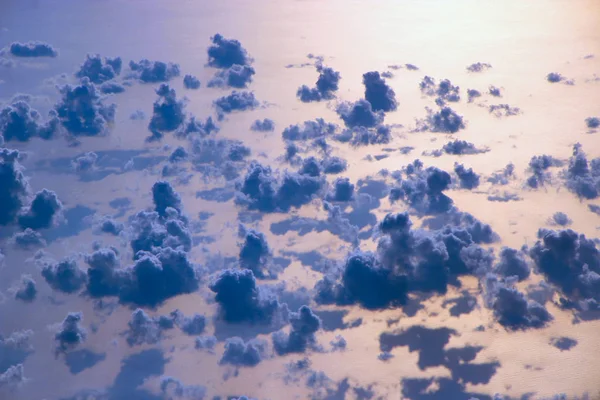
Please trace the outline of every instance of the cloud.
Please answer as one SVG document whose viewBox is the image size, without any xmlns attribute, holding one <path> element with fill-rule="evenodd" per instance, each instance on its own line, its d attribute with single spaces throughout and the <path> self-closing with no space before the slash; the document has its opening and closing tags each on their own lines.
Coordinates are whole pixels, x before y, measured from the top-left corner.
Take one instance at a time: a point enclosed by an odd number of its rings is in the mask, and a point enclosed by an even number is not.
<svg viewBox="0 0 600 400">
<path fill-rule="evenodd" d="M 559 288 L 563 295 L 580 307 L 589 307 L 594 308 L 600 301 L 600 257 L 600 253 L 593 239 L 587 239 L 585 235 L 576 232 L 570 229 L 555 231 L 541 228 L 538 232 L 538 240 L 530 250 L 530 255 L 539 271 L 545 276 L 548 281 Z"/>
<path fill-rule="evenodd" d="M 479 154 L 488 152 L 489 148 L 478 149 L 473 143 L 462 140 L 456 139 L 457 140 L 450 141 L 443 146 L 442 149 L 445 153 L 453 155 L 462 155 Z"/>
<path fill-rule="evenodd" d="M 333 183 L 333 187 L 331 191 L 327 194 L 326 198 L 330 201 L 341 202 L 347 202 L 353 199 L 354 195 L 355 185 L 350 182 L 349 178 L 343 177 L 338 177 Z"/>
<path fill-rule="evenodd" d="M 563 165 L 563 162 L 549 155 L 543 155 L 539 156 L 533 156 L 529 163 L 529 170 L 534 174 L 528 178 L 526 182 L 529 187 L 533 188 L 537 188 L 545 183 L 551 179 L 551 175 L 548 169 L 552 167 L 558 167 Z"/>
<path fill-rule="evenodd" d="M 13 294 L 15 299 L 28 303 L 32 302 L 36 297 L 38 292 L 37 290 L 36 283 L 30 275 L 22 275 L 20 283 L 14 290 Z"/>
<path fill-rule="evenodd" d="M 107 233 L 112 235 L 117 236 L 122 232 L 123 232 L 125 228 L 124 224 L 116 220 L 109 216 L 105 215 L 97 219 L 92 230 L 96 233 Z"/>
<path fill-rule="evenodd" d="M 271 119 L 266 118 L 262 120 L 255 120 L 252 124 L 250 128 L 252 131 L 259 132 L 265 132 L 274 131 L 275 125 L 274 121 Z"/>
<path fill-rule="evenodd" d="M 324 138 L 333 135 L 337 129 L 337 125 L 332 123 L 327 123 L 323 118 L 318 118 L 314 120 L 307 120 L 300 124 L 291 125 L 284 129 L 282 133 L 282 138 L 287 141 L 303 141 Z"/>
<path fill-rule="evenodd" d="M 55 339 L 58 343 L 57 348 L 57 352 L 66 352 L 74 349 L 86 339 L 87 335 L 86 330 L 82 327 L 80 325 L 83 319 L 83 314 L 80 312 L 69 312 L 61 324 L 60 329 L 55 335 Z"/>
<path fill-rule="evenodd" d="M 160 384 L 161 392 L 169 399 L 176 399 L 201 400 L 205 398 L 206 394 L 206 389 L 204 386 L 196 385 L 185 385 L 179 380 L 169 376 L 165 376 L 161 378 Z"/>
<path fill-rule="evenodd" d="M 398 103 L 396 99 L 394 90 L 390 87 L 387 84 L 377 71 L 372 71 L 363 74 L 363 83 L 365 87 L 365 99 L 372 105 L 372 110 L 376 112 L 380 111 L 387 112 L 396 110 L 398 106 Z"/>
<path fill-rule="evenodd" d="M 38 248 L 42 247 L 46 247 L 47 243 L 43 238 L 42 234 L 30 228 L 26 228 L 23 232 L 18 232 L 13 235 L 11 239 L 15 246 L 24 250 L 29 250 Z"/>
<path fill-rule="evenodd" d="M 236 366 L 242 366 L 253 367 L 260 363 L 264 357 L 264 355 L 266 348 L 266 343 L 264 340 L 254 339 L 244 342 L 240 337 L 233 337 L 226 340 L 223 354 L 219 362 L 220 365 L 228 364 Z"/>
<path fill-rule="evenodd" d="M 122 93 L 126 90 L 124 86 L 115 82 L 108 82 L 101 85 L 100 86 L 100 91 L 104 94 L 117 94 Z"/>
<path fill-rule="evenodd" d="M 451 84 L 451 80 L 445 79 L 437 83 L 434 78 L 427 76 L 426 75 L 420 83 L 420 88 L 422 93 L 429 96 L 437 96 L 436 100 L 436 104 L 443 106 L 447 102 L 456 102 L 460 101 L 460 87 Z"/>
<path fill-rule="evenodd" d="M 600 157 L 592 160 L 588 162 L 586 155 L 583 151 L 581 146 L 578 142 L 573 149 L 573 154 L 569 161 L 567 168 L 563 172 L 563 176 L 566 181 L 567 188 L 581 198 L 590 199 L 596 199 L 600 194 Z"/>
<path fill-rule="evenodd" d="M 555 347 L 562 351 L 567 351 L 578 345 L 578 340 L 567 337 L 555 337 L 550 339 L 550 344 Z"/>
<path fill-rule="evenodd" d="M 505 168 L 499 171 L 495 172 L 489 177 L 486 180 L 494 185 L 507 185 L 511 179 L 515 178 L 514 169 L 514 164 L 508 163 Z"/>
<path fill-rule="evenodd" d="M 136 121 L 139 120 L 144 120 L 146 117 L 145 113 L 141 110 L 137 110 L 131 113 L 129 118 Z"/>
<path fill-rule="evenodd" d="M 454 171 L 457 175 L 459 179 L 459 183 L 461 188 L 470 190 L 474 189 L 478 187 L 480 183 L 480 176 L 474 172 L 472 168 L 466 168 L 463 164 L 455 163 L 454 167 Z"/>
<path fill-rule="evenodd" d="M 39 261 L 42 266 L 41 274 L 52 289 L 67 294 L 72 294 L 80 291 L 86 283 L 86 273 L 78 266 L 77 261 L 73 258 L 66 258 L 59 262 L 55 263 L 43 260 Z"/>
<path fill-rule="evenodd" d="M 101 84 L 117 77 L 121 73 L 122 67 L 122 60 L 120 57 L 110 58 L 103 58 L 97 54 L 87 54 L 86 59 L 75 74 L 79 78 L 83 78 L 87 77 L 92 83 Z"/>
<path fill-rule="evenodd" d="M 503 247 L 500 252 L 500 262 L 494 266 L 494 271 L 501 276 L 507 278 L 512 276 L 516 276 L 519 282 L 529 278 L 531 272 L 530 268 L 524 257 L 524 253 L 515 249 L 507 247 Z"/>
<path fill-rule="evenodd" d="M 521 112 L 520 108 L 511 106 L 507 104 L 497 104 L 495 105 L 489 105 L 488 109 L 490 113 L 499 118 L 505 116 L 503 117 L 510 116 L 514 116 L 522 113 Z"/>
<path fill-rule="evenodd" d="M 553 318 L 543 305 L 533 300 L 527 300 L 524 294 L 517 289 L 513 284 L 516 279 L 510 278 L 502 279 L 493 274 L 486 274 L 483 285 L 485 290 L 484 294 L 485 304 L 492 310 L 499 323 L 505 327 L 512 330 L 532 328 L 541 328 L 548 324 Z"/>
<path fill-rule="evenodd" d="M 169 316 L 150 317 L 146 312 L 138 308 L 132 313 L 130 321 L 128 323 L 128 327 L 126 340 L 129 346 L 132 346 L 146 344 L 152 345 L 158 343 L 163 337 L 163 330 L 173 329 L 174 325 L 173 318 Z"/>
<path fill-rule="evenodd" d="M 256 161 L 252 161 L 243 180 L 238 184 L 236 202 L 249 208 L 265 212 L 286 212 L 293 208 L 298 208 L 303 205 L 309 203 L 317 193 L 321 191 L 324 185 L 324 179 L 321 177 L 314 177 L 307 175 L 286 171 L 281 178 L 277 179 L 274 175 L 270 167 L 264 166 Z"/>
<path fill-rule="evenodd" d="M 72 164 L 74 170 L 79 173 L 83 173 L 91 171 L 95 168 L 95 164 L 98 158 L 97 154 L 93 152 L 87 152 L 82 155 L 74 159 L 71 164 Z"/>
<path fill-rule="evenodd" d="M 58 56 L 58 51 L 49 44 L 43 42 L 37 41 L 31 41 L 26 43 L 14 42 L 10 45 L 9 50 L 10 54 L 16 57 L 32 58 L 35 57 L 51 57 L 53 58 Z"/>
<path fill-rule="evenodd" d="M 281 305 L 272 290 L 267 287 L 257 285 L 256 280 L 251 270 L 243 269 L 228 269 L 220 272 L 216 279 L 211 282 L 209 287 L 215 294 L 215 299 L 219 306 L 219 312 L 220 316 L 224 321 L 232 323 L 250 322 L 269 325 L 279 323 L 278 319 L 286 316 L 286 308 Z"/>
<path fill-rule="evenodd" d="M 471 103 L 476 98 L 478 98 L 482 96 L 481 92 L 475 89 L 467 89 L 468 102 Z"/>
<path fill-rule="evenodd" d="M 0 203 L 2 206 L 0 209 L 0 225 L 7 225 L 14 222 L 24 205 L 28 200 L 30 189 L 28 182 L 23 173 L 23 168 L 19 161 L 21 154 L 17 150 L 13 150 L 2 148 L 0 151 Z"/>
<path fill-rule="evenodd" d="M 255 69 L 248 65 L 239 65 L 235 64 L 228 68 L 216 72 L 214 77 L 207 84 L 208 87 L 216 87 L 223 88 L 227 87 L 240 88 L 245 88 L 252 82 L 252 78 L 255 73 Z"/>
<path fill-rule="evenodd" d="M 195 349 L 204 349 L 212 353 L 217 343 L 217 340 L 215 336 L 199 336 L 195 338 Z"/>
<path fill-rule="evenodd" d="M 595 129 L 599 127 L 600 127 L 600 118 L 598 117 L 589 117 L 585 119 L 586 126 L 591 129 Z"/>
<path fill-rule="evenodd" d="M 315 333 L 321 328 L 321 321 L 308 306 L 302 305 L 297 312 L 290 313 L 290 318 L 291 329 L 289 334 L 285 334 L 282 330 L 272 334 L 273 345 L 275 350 L 278 355 L 284 355 L 290 353 L 303 353 L 309 346 L 314 347 L 316 343 Z"/>
<path fill-rule="evenodd" d="M 424 131 L 428 130 L 432 132 L 447 133 L 455 133 L 465 128 L 466 124 L 462 116 L 457 113 L 449 107 L 442 107 L 439 111 L 434 112 L 430 109 L 426 109 L 428 114 L 425 119 L 417 121 L 417 131 Z"/>
<path fill-rule="evenodd" d="M 187 89 L 192 89 L 192 90 L 200 88 L 201 84 L 200 80 L 196 77 L 188 74 L 184 76 L 183 81 L 184 87 Z"/>
<path fill-rule="evenodd" d="M 120 265 L 119 252 L 114 248 L 107 247 L 98 249 L 91 254 L 86 255 L 85 260 L 89 267 L 87 270 L 87 292 L 93 297 L 112 296 L 116 296 L 119 292 L 122 282 L 125 278 L 123 272 L 118 268 Z"/>
<path fill-rule="evenodd" d="M 89 79 L 84 77 L 78 86 L 65 85 L 59 89 L 62 97 L 60 102 L 55 105 L 55 110 L 61 123 L 68 132 L 74 136 L 94 136 L 101 135 L 106 133 L 110 124 L 114 123 L 116 108 L 115 104 L 106 105 L 104 104 L 97 88 Z"/>
<path fill-rule="evenodd" d="M 500 202 L 519 201 L 523 199 L 515 193 L 510 193 L 506 191 L 502 192 L 504 193 L 497 193 L 486 196 L 488 201 L 496 202 Z"/>
<path fill-rule="evenodd" d="M 138 62 L 130 61 L 129 65 L 134 77 L 145 83 L 153 83 L 166 82 L 180 75 L 180 68 L 178 64 L 161 62 L 162 61 L 152 61 L 145 59 L 143 59 Z"/>
<path fill-rule="evenodd" d="M 28 380 L 24 375 L 24 368 L 22 364 L 18 364 L 10 367 L 2 373 L 0 373 L 0 389 L 8 388 L 8 390 L 12 390 L 21 385 Z"/>
<path fill-rule="evenodd" d="M 546 74 L 546 80 L 551 83 L 556 83 L 561 82 L 566 80 L 566 77 L 565 77 L 559 73 L 553 72 Z"/>
<path fill-rule="evenodd" d="M 177 130 L 184 123 L 185 117 L 185 105 L 184 101 L 177 99 L 176 91 L 166 84 L 161 84 L 155 93 L 159 96 L 153 105 L 153 114 L 149 123 L 148 128 L 153 134 L 155 136 L 159 137 L 161 136 L 160 132 L 171 132 Z"/>
<path fill-rule="evenodd" d="M 199 335 L 204 332 L 206 325 L 206 317 L 203 315 L 195 313 L 190 317 L 186 316 L 178 310 L 176 310 L 171 313 L 171 315 L 175 323 L 181 330 L 184 334 L 192 336 Z"/>
<path fill-rule="evenodd" d="M 497 97 L 502 97 L 502 95 L 501 88 L 495 87 L 497 86 L 490 85 L 488 89 L 488 93 L 492 96 Z"/>
<path fill-rule="evenodd" d="M 219 128 L 216 124 L 212 117 L 208 117 L 205 122 L 198 119 L 192 115 L 187 121 L 187 122 L 182 125 L 180 129 L 175 132 L 177 137 L 198 137 L 196 136 L 204 137 L 214 132 L 218 132 Z"/>
<path fill-rule="evenodd" d="M 36 193 L 28 209 L 23 214 L 19 216 L 18 221 L 19 225 L 23 228 L 40 229 L 52 227 L 57 224 L 62 217 L 63 205 L 55 192 L 47 189 L 43 189 Z"/>
<path fill-rule="evenodd" d="M 559 226 L 566 226 L 571 225 L 572 221 L 568 216 L 568 215 L 562 212 L 555 212 L 552 217 L 551 222 Z"/>
<path fill-rule="evenodd" d="M 588 204 L 588 209 L 592 212 L 598 215 L 600 215 L 600 206 L 599 206 L 592 204 Z"/>
<path fill-rule="evenodd" d="M 309 102 L 325 100 L 329 100 L 335 98 L 335 92 L 338 90 L 341 77 L 340 73 L 329 67 L 324 67 L 321 63 L 317 63 L 316 67 L 319 74 L 315 87 L 311 88 L 303 84 L 297 91 L 297 97 L 303 102 Z"/>
<path fill-rule="evenodd" d="M 374 111 L 370 102 L 362 99 L 352 103 L 344 102 L 338 105 L 336 111 L 345 124 L 348 128 L 361 127 L 371 128 L 381 124 L 383 122 L 384 116 L 383 111 Z"/>
<path fill-rule="evenodd" d="M 0 141 L 2 138 L 6 141 L 13 141 L 26 142 L 35 137 L 39 137 L 46 140 L 54 138 L 58 133 L 59 120 L 54 112 L 50 112 L 47 120 L 42 122 L 40 113 L 34 109 L 25 101 L 19 100 L 7 105 L 0 110 Z"/>
<path fill-rule="evenodd" d="M 341 142 L 348 142 L 355 146 L 361 146 L 390 143 L 391 139 L 391 128 L 388 126 L 381 125 L 374 128 L 369 128 L 360 126 L 347 129 L 335 137 L 335 139 Z"/>
<path fill-rule="evenodd" d="M 398 179 L 398 186 L 391 188 L 389 197 L 392 202 L 399 200 L 404 201 L 420 213 L 429 214 L 443 213 L 449 210 L 453 203 L 452 199 L 445 195 L 443 191 L 447 190 L 450 186 L 452 179 L 449 173 L 434 167 L 423 168 L 423 164 L 420 160 L 416 160 L 405 169 L 406 179 Z"/>
<path fill-rule="evenodd" d="M 251 64 L 252 60 L 245 49 L 242 46 L 240 42 L 234 39 L 227 39 L 220 34 L 216 33 L 211 39 L 212 44 L 208 47 L 208 65 L 217 68 L 229 68 L 236 64 L 242 66 Z"/>
<path fill-rule="evenodd" d="M 240 225 L 239 236 L 244 240 L 240 245 L 239 261 L 240 267 L 251 270 L 256 278 L 261 279 L 276 278 L 277 272 L 272 263 L 272 252 L 263 233 L 247 227 Z"/>
<path fill-rule="evenodd" d="M 254 109 L 258 107 L 259 103 L 254 94 L 254 92 L 246 91 L 235 91 L 235 90 L 228 95 L 218 98 L 213 103 L 220 115 L 231 113 L 235 111 L 245 111 Z"/>
<path fill-rule="evenodd" d="M 31 338 L 33 335 L 33 331 L 29 330 L 24 330 L 22 331 L 18 331 L 12 332 L 9 336 L 5 337 L 0 334 L 0 353 L 2 356 L 0 359 L 0 374 L 4 373 L 12 367 L 23 363 L 29 355 L 33 352 L 33 348 L 31 344 Z"/>
<path fill-rule="evenodd" d="M 466 67 L 467 71 L 470 72 L 482 72 L 488 69 L 492 68 L 492 64 L 486 63 L 477 62 Z"/>
</svg>

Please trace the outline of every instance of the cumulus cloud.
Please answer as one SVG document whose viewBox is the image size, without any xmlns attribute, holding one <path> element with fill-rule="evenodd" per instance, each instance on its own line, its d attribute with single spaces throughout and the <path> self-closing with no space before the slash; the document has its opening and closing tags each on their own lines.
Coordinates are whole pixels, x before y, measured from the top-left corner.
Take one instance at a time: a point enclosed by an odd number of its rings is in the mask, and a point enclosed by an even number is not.
<svg viewBox="0 0 600 400">
<path fill-rule="evenodd" d="M 254 68 L 248 65 L 239 65 L 235 64 L 228 68 L 216 72 L 214 77 L 208 82 L 207 86 L 212 87 L 227 88 L 225 87 L 242 88 L 246 88 L 252 81 L 252 79 L 256 72 Z"/>
<path fill-rule="evenodd" d="M 533 300 L 528 300 L 523 293 L 518 290 L 514 285 L 514 277 L 503 279 L 494 274 L 486 274 L 484 281 L 484 297 L 486 305 L 492 310 L 499 323 L 508 329 L 514 329 L 541 328 L 548 324 L 553 318 L 543 305 Z"/>
<path fill-rule="evenodd" d="M 124 86 L 115 82 L 107 82 L 101 85 L 100 86 L 100 91 L 104 94 L 117 94 L 122 93 L 126 90 Z"/>
<path fill-rule="evenodd" d="M 87 336 L 87 332 L 81 325 L 83 318 L 83 314 L 80 312 L 69 312 L 61 324 L 59 331 L 55 335 L 55 341 L 58 341 L 56 352 L 66 352 L 75 348 L 85 340 Z"/>
<path fill-rule="evenodd" d="M 467 71 L 470 72 L 482 72 L 493 67 L 492 66 L 491 64 L 487 63 L 476 62 L 466 67 Z"/>
<path fill-rule="evenodd" d="M 544 184 L 551 179 L 551 174 L 548 170 L 552 167 L 558 167 L 563 165 L 562 161 L 559 160 L 549 155 L 543 155 L 539 156 L 534 156 L 530 159 L 528 170 L 532 172 L 532 175 L 527 179 L 526 184 L 530 187 L 535 189 Z"/>
<path fill-rule="evenodd" d="M 215 336 L 199 336 L 195 338 L 195 349 L 202 350 L 200 349 L 206 350 L 209 352 L 213 352 L 214 349 L 217 343 L 217 340 Z"/>
<path fill-rule="evenodd" d="M 417 131 L 424 131 L 428 130 L 432 132 L 447 133 L 455 133 L 465 128 L 466 124 L 462 116 L 457 113 L 449 107 L 442 107 L 436 112 L 430 109 L 426 109 L 428 114 L 425 119 L 417 121 Z"/>
<path fill-rule="evenodd" d="M 481 92 L 475 89 L 467 89 L 468 102 L 471 103 L 476 98 L 478 98 L 482 96 Z"/>
<path fill-rule="evenodd" d="M 237 186 L 238 191 L 236 201 L 238 204 L 245 205 L 250 209 L 254 209 L 265 212 L 286 212 L 293 208 L 297 208 L 310 202 L 317 193 L 320 192 L 325 183 L 323 178 L 291 172 L 284 172 L 280 178 L 275 177 L 270 167 L 263 165 L 256 161 L 254 161 L 249 165 L 247 173 L 243 180 Z"/>
<path fill-rule="evenodd" d="M 489 105 L 488 109 L 490 113 L 499 118 L 499 117 L 514 116 L 520 114 L 521 112 L 520 108 L 511 106 L 507 104 L 498 104 L 494 105 Z"/>
<path fill-rule="evenodd" d="M 83 288 L 87 280 L 86 273 L 78 266 L 77 261 L 73 258 L 68 258 L 56 263 L 43 260 L 39 262 L 42 264 L 41 274 L 52 289 L 63 293 L 70 294 L 78 292 Z"/>
<path fill-rule="evenodd" d="M 442 80 L 438 84 L 434 78 L 427 76 L 426 75 L 420 83 L 420 88 L 422 93 L 429 96 L 437 96 L 436 103 L 441 106 L 445 104 L 445 102 L 456 102 L 460 101 L 460 89 L 458 86 L 452 85 L 451 81 L 447 79 Z"/>
<path fill-rule="evenodd" d="M 85 76 L 81 81 L 80 85 L 76 86 L 66 85 L 59 89 L 62 97 L 60 102 L 56 104 L 55 110 L 61 123 L 68 132 L 74 136 L 94 136 L 101 135 L 106 133 L 110 124 L 114 123 L 116 108 L 116 104 L 105 105 L 102 101 L 98 88 Z"/>
<path fill-rule="evenodd" d="M 321 320 L 313 312 L 309 307 L 304 305 L 299 308 L 298 312 L 292 312 L 289 317 L 291 326 L 289 334 L 280 331 L 276 332 L 272 335 L 273 345 L 277 354 L 282 355 L 290 353 L 302 353 L 309 347 L 314 347 L 316 343 L 315 333 L 321 328 Z"/>
<path fill-rule="evenodd" d="M 242 66 L 251 64 L 252 60 L 245 48 L 244 49 L 239 41 L 234 39 L 228 39 L 217 33 L 211 39 L 212 44 L 209 47 L 207 51 L 209 60 L 207 65 L 217 68 L 228 68 L 234 65 L 238 65 Z"/>
<path fill-rule="evenodd" d="M 531 272 L 528 263 L 524 257 L 524 253 L 515 249 L 507 247 L 503 247 L 500 252 L 500 262 L 494 266 L 494 271 L 501 276 L 508 278 L 515 275 L 520 282 L 528 278 Z"/>
<path fill-rule="evenodd" d="M 323 118 L 318 118 L 314 120 L 307 120 L 300 124 L 291 125 L 284 129 L 282 133 L 282 139 L 289 141 L 299 141 L 314 140 L 327 137 L 333 135 L 337 129 L 337 125 L 332 123 L 327 123 Z"/>
<path fill-rule="evenodd" d="M 41 233 L 30 228 L 26 228 L 24 231 L 15 233 L 12 237 L 11 240 L 16 247 L 26 250 L 37 249 L 35 248 L 45 247 L 47 244 Z"/>
<path fill-rule="evenodd" d="M 563 172 L 563 176 L 566 182 L 567 188 L 581 198 L 590 199 L 596 199 L 600 194 L 600 157 L 592 160 L 588 163 L 587 156 L 578 142 L 573 149 L 573 154 L 569 161 L 567 168 Z"/>
<path fill-rule="evenodd" d="M 199 335 L 204 332 L 206 325 L 206 317 L 203 315 L 195 313 L 190 317 L 186 316 L 178 310 L 176 310 L 171 313 L 171 316 L 175 324 L 180 328 L 183 333 L 187 335 L 194 336 Z"/>
<path fill-rule="evenodd" d="M 571 225 L 572 221 L 568 216 L 568 215 L 562 212 L 557 212 L 555 213 L 554 213 L 551 219 L 551 223 L 560 226 L 566 226 Z"/>
<path fill-rule="evenodd" d="M 166 82 L 180 75 L 180 68 L 178 64 L 161 62 L 162 61 L 152 61 L 145 59 L 143 59 L 138 62 L 130 61 L 129 65 L 134 77 L 145 83 L 153 83 Z"/>
<path fill-rule="evenodd" d="M 514 169 L 515 169 L 514 164 L 510 163 L 506 165 L 506 167 L 499 171 L 495 172 L 489 177 L 486 180 L 494 185 L 507 185 L 511 179 L 515 178 Z"/>
<path fill-rule="evenodd" d="M 381 144 L 389 144 L 392 138 L 391 134 L 391 130 L 390 126 L 380 125 L 372 128 L 361 126 L 346 129 L 340 134 L 334 137 L 335 139 L 341 142 L 348 142 L 355 146 L 361 146 Z"/>
<path fill-rule="evenodd" d="M 325 100 L 329 100 L 335 97 L 335 92 L 338 90 L 341 77 L 340 73 L 329 67 L 324 67 L 321 63 L 317 63 L 316 67 L 319 74 L 315 87 L 311 88 L 303 84 L 297 91 L 297 97 L 303 102 L 309 102 Z"/>
<path fill-rule="evenodd" d="M 83 78 L 87 77 L 92 83 L 101 84 L 113 79 L 119 75 L 120 75 L 122 67 L 122 60 L 120 57 L 110 58 L 103 58 L 97 54 L 87 54 L 86 59 L 75 74 L 79 78 Z"/>
<path fill-rule="evenodd" d="M 549 282 L 557 286 L 564 295 L 579 307 L 584 308 L 597 309 L 600 301 L 600 257 L 600 253 L 594 241 L 570 229 L 557 231 L 544 229 L 540 229 L 538 233 L 538 240 L 529 252 L 539 272 L 543 274 Z"/>
<path fill-rule="evenodd" d="M 470 190 L 474 189 L 478 187 L 480 183 L 480 176 L 474 172 L 472 168 L 466 168 L 463 164 L 455 163 L 454 167 L 454 171 L 459 179 L 459 184 L 461 188 Z"/>
<path fill-rule="evenodd" d="M 151 317 L 144 311 L 138 308 L 132 313 L 130 321 L 128 323 L 128 329 L 126 333 L 126 340 L 130 347 L 131 346 L 146 344 L 152 345 L 158 343 L 163 337 L 163 331 L 174 328 L 174 322 L 172 317 L 168 316 Z"/>
<path fill-rule="evenodd" d="M 93 152 L 86 152 L 86 153 L 74 159 L 71 163 L 74 170 L 79 173 L 83 173 L 88 172 L 95 169 L 95 164 L 98 158 L 97 154 Z"/>
<path fill-rule="evenodd" d="M 264 340 L 256 339 L 252 339 L 245 343 L 240 337 L 234 337 L 226 339 L 225 343 L 224 352 L 218 364 L 229 364 L 237 367 L 242 366 L 252 367 L 255 366 L 261 362 L 265 355 L 266 347 L 266 343 Z"/>
<path fill-rule="evenodd" d="M 215 299 L 219 306 L 219 311 L 221 318 L 227 322 L 234 323 L 246 322 L 270 325 L 279 323 L 278 319 L 287 317 L 286 312 L 287 308 L 280 304 L 275 294 L 270 288 L 257 285 L 256 280 L 251 270 L 243 269 L 228 269 L 221 272 L 214 281 L 210 283 L 209 287 L 215 294 Z"/>
<path fill-rule="evenodd" d="M 185 385 L 179 380 L 169 376 L 165 376 L 161 378 L 160 385 L 161 392 L 171 400 L 176 399 L 199 400 L 205 399 L 206 394 L 206 389 L 204 386 L 196 385 Z"/>
<path fill-rule="evenodd" d="M 234 91 L 226 96 L 221 97 L 215 100 L 213 103 L 220 115 L 220 119 L 224 114 L 228 114 L 237 111 L 245 111 L 254 109 L 258 107 L 259 103 L 254 94 L 254 92 L 246 91 Z"/>
<path fill-rule="evenodd" d="M 374 111 L 371 104 L 369 101 L 361 99 L 353 103 L 344 102 L 338 105 L 336 111 L 345 124 L 349 128 L 360 127 L 371 128 L 375 127 L 383 122 L 384 116 L 383 111 Z"/>
<path fill-rule="evenodd" d="M 489 148 L 486 147 L 481 149 L 477 148 L 475 144 L 462 140 L 456 139 L 447 143 L 442 147 L 442 151 L 447 154 L 456 155 L 466 155 L 479 154 L 484 153 L 489 151 Z"/>
<path fill-rule="evenodd" d="M 183 81 L 184 87 L 187 89 L 199 89 L 201 85 L 201 84 L 200 80 L 196 77 L 188 74 L 184 76 Z"/>
<path fill-rule="evenodd" d="M 559 73 L 555 72 L 551 72 L 546 75 L 546 80 L 551 83 L 557 83 L 562 82 L 568 85 L 574 85 L 574 81 L 572 80 L 567 79 L 566 77 Z"/>
<path fill-rule="evenodd" d="M 274 131 L 275 127 L 275 122 L 271 119 L 266 118 L 262 120 L 255 120 L 252 124 L 250 128 L 252 131 L 259 132 L 265 132 Z"/>
<path fill-rule="evenodd" d="M 272 252 L 263 233 L 247 227 L 240 225 L 239 236 L 244 240 L 240 245 L 239 259 L 240 267 L 251 270 L 256 278 L 261 279 L 276 278 L 277 272 L 272 263 Z"/>
<path fill-rule="evenodd" d="M 123 232 L 125 228 L 124 224 L 116 220 L 109 216 L 104 215 L 95 220 L 93 229 L 95 233 L 105 233 L 117 236 L 122 232 Z"/>
<path fill-rule="evenodd" d="M 185 119 L 185 105 L 184 101 L 178 99 L 176 95 L 176 91 L 166 84 L 161 84 L 159 88 L 155 91 L 159 98 L 153 103 L 153 114 L 149 123 L 148 128 L 155 136 L 160 137 L 162 132 L 169 132 L 177 130 L 183 123 Z"/>
<path fill-rule="evenodd" d="M 327 200 L 337 202 L 347 202 L 353 199 L 354 195 L 355 185 L 350 182 L 349 178 L 343 177 L 339 177 L 333 182 L 333 186 L 330 192 L 326 196 Z"/>
<path fill-rule="evenodd" d="M 13 293 L 15 299 L 28 303 L 32 302 L 36 298 L 37 294 L 37 290 L 36 283 L 30 275 L 22 275 L 19 285 L 14 288 Z"/>
<path fill-rule="evenodd" d="M 598 117 L 589 117 L 585 119 L 585 123 L 588 128 L 591 129 L 595 129 L 599 127 L 600 127 L 600 118 Z"/>
<path fill-rule="evenodd" d="M 40 113 L 34 109 L 24 100 L 18 100 L 0 109 L 0 135 L 7 142 L 11 141 L 28 142 L 31 138 L 38 137 L 44 139 L 51 139 L 58 134 L 59 121 L 55 112 L 50 112 L 47 120 L 43 122 Z"/>
<path fill-rule="evenodd" d="M 16 57 L 32 58 L 35 57 L 49 57 L 53 58 L 58 56 L 58 51 L 53 47 L 50 44 L 38 41 L 31 41 L 26 43 L 14 42 L 9 46 L 9 50 L 10 54 Z"/>
<path fill-rule="evenodd" d="M 398 103 L 396 99 L 394 90 L 390 87 L 387 84 L 377 71 L 372 71 L 363 74 L 363 83 L 365 87 L 365 99 L 372 105 L 372 110 L 376 112 L 380 111 L 387 112 L 396 110 L 398 106 Z"/>
<path fill-rule="evenodd" d="M 47 189 L 43 189 L 36 193 L 28 208 L 19 216 L 18 223 L 23 228 L 39 229 L 48 228 L 56 224 L 62 217 L 63 206 L 56 193 Z"/>
</svg>

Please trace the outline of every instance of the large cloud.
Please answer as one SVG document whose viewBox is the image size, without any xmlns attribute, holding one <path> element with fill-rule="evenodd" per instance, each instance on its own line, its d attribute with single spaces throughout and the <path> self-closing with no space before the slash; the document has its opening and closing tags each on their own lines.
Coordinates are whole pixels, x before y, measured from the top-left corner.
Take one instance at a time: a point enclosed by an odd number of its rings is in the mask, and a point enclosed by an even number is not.
<svg viewBox="0 0 600 400">
<path fill-rule="evenodd" d="M 0 110 L 0 134 L 6 142 L 13 141 L 26 142 L 35 137 L 39 137 L 43 139 L 50 139 L 56 136 L 58 133 L 59 120 L 55 112 L 50 112 L 47 120 L 42 122 L 40 114 L 25 101 L 20 100 L 6 106 Z"/>
<path fill-rule="evenodd" d="M 56 104 L 55 109 L 59 119 L 68 132 L 74 136 L 96 136 L 106 133 L 110 124 L 114 123 L 116 108 L 116 104 L 105 105 L 102 101 L 98 88 L 87 78 L 83 77 L 79 86 L 66 85 L 59 89 L 62 97 L 60 102 Z"/>
</svg>

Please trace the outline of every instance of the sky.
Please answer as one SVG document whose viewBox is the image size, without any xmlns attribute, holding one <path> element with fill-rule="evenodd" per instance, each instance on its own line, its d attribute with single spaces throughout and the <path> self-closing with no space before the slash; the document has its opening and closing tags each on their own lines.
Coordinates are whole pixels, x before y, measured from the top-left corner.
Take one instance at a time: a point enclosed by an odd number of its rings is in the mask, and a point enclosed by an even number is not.
<svg viewBox="0 0 600 400">
<path fill-rule="evenodd" d="M 399 399 L 595 399 L 599 395 L 600 243 L 600 3 L 593 0 L 476 1 L 472 0 L 224 0 L 218 1 L 111 0 L 75 1 L 3 0 L 0 5 L 0 400 Z"/>
</svg>

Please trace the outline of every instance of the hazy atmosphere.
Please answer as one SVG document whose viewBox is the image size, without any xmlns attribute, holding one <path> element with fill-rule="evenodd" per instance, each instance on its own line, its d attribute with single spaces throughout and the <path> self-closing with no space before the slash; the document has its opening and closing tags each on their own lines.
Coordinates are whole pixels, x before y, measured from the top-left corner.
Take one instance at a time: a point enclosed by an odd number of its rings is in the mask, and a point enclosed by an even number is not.
<svg viewBox="0 0 600 400">
<path fill-rule="evenodd" d="M 600 8 L 599 0 L 170 0 L 0 0 L 0 400 L 164 400 L 399 399 L 422 400 L 596 399 L 600 394 Z"/>
</svg>

